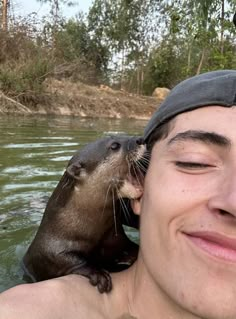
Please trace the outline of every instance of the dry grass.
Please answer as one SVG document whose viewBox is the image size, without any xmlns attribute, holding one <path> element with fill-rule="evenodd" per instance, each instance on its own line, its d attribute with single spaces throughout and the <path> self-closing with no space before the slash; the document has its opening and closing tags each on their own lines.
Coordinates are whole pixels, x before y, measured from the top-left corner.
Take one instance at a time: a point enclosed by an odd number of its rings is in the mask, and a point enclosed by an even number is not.
<svg viewBox="0 0 236 319">
<path fill-rule="evenodd" d="M 140 96 L 122 91 L 113 90 L 110 88 L 102 86 L 100 87 L 87 85 L 79 82 L 75 83 L 65 80 L 60 81 L 53 79 L 48 79 L 45 83 L 45 89 L 47 93 L 53 97 L 50 105 L 39 105 L 38 110 L 44 113 L 52 113 L 93 117 L 137 118 L 144 119 L 148 119 L 155 110 L 160 101 L 157 101 L 156 98 L 144 96 Z"/>
</svg>

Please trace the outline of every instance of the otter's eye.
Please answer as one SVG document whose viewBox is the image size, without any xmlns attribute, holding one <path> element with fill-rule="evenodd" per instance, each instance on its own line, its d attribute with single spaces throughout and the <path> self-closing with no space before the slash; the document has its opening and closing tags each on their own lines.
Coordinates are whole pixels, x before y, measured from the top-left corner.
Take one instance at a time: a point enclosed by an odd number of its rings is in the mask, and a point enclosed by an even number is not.
<svg viewBox="0 0 236 319">
<path fill-rule="evenodd" d="M 121 144 L 117 142 L 113 142 L 110 147 L 110 149 L 115 151 L 120 149 L 121 145 Z"/>
</svg>

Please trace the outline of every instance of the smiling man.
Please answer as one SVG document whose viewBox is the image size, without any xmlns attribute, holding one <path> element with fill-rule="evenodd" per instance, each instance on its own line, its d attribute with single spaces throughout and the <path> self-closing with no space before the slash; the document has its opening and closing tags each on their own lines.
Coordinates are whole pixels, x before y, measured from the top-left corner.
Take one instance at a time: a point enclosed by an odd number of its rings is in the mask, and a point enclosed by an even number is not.
<svg viewBox="0 0 236 319">
<path fill-rule="evenodd" d="M 236 319 L 236 139 L 236 71 L 225 70 L 206 73 L 189 79 L 176 86 L 147 125 L 144 136 L 151 153 L 151 157 L 144 184 L 143 195 L 132 203 L 134 212 L 141 216 L 140 237 L 140 252 L 136 263 L 128 270 L 112 275 L 113 288 L 110 294 L 99 294 L 83 277 L 72 275 L 35 284 L 19 286 L 0 295 L 0 319 L 29 318 L 57 319 L 61 318 L 96 319 L 102 318 L 113 319 L 129 318 L 148 319 Z"/>
</svg>

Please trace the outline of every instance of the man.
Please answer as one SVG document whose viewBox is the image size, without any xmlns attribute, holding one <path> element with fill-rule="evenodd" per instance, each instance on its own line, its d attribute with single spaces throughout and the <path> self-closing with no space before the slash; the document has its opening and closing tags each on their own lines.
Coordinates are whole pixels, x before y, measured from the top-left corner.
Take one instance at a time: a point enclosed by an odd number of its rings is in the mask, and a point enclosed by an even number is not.
<svg viewBox="0 0 236 319">
<path fill-rule="evenodd" d="M 112 275 L 113 289 L 110 294 L 100 294 L 83 277 L 72 275 L 35 284 L 19 286 L 5 292 L 0 297 L 0 319 L 28 318 L 60 319 L 58 318 L 99 319 L 137 318 L 142 319 L 236 319 L 236 138 L 236 71 L 216 71 L 197 76 L 187 80 L 175 87 L 148 124 L 144 135 L 151 153 L 150 164 L 145 178 L 143 196 L 132 203 L 134 212 L 141 216 L 140 239 L 140 252 L 136 263 L 126 271 Z"/>
</svg>

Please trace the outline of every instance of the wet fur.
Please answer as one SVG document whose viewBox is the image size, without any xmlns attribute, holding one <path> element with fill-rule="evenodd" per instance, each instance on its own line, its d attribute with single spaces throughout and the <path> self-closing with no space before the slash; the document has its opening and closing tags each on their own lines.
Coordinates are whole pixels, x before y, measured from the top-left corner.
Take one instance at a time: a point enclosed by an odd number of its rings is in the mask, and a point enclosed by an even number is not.
<svg viewBox="0 0 236 319">
<path fill-rule="evenodd" d="M 130 184 L 125 181 L 130 172 L 132 162 L 137 160 L 137 153 L 143 146 L 138 145 L 137 140 L 133 138 L 120 137 L 102 139 L 90 144 L 76 154 L 69 162 L 66 170 L 50 198 L 47 205 L 38 231 L 23 260 L 26 274 L 34 281 L 39 281 L 73 273 L 83 275 L 89 278 L 91 284 L 97 286 L 100 292 L 109 292 L 112 287 L 111 279 L 108 271 L 114 271 L 133 263 L 137 256 L 138 246 L 129 240 L 123 229 L 122 223 L 132 226 L 139 226 L 136 219 L 134 223 L 132 218 L 123 215 L 127 214 L 118 199 L 122 186 L 128 197 L 134 196 L 132 186 L 129 191 Z M 118 142 L 122 147 L 116 151 L 110 148 Z"/>
</svg>

